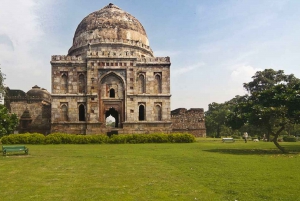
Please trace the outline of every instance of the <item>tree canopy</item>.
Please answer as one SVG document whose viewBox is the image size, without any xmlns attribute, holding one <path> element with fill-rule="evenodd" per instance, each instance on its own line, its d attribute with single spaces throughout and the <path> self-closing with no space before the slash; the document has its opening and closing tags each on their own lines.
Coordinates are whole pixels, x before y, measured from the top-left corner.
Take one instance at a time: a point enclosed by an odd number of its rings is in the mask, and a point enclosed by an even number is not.
<svg viewBox="0 0 300 201">
<path fill-rule="evenodd" d="M 244 87 L 248 90 L 249 94 L 242 97 L 235 103 L 233 109 L 227 117 L 227 125 L 231 126 L 234 129 L 238 129 L 245 125 L 251 125 L 265 129 L 270 135 L 274 136 L 273 141 L 276 146 L 283 152 L 285 151 L 277 142 L 278 137 L 283 130 L 290 124 L 300 122 L 300 81 L 292 75 L 285 75 L 283 71 L 275 71 L 271 69 L 267 69 L 264 71 L 258 72 L 252 77 L 254 81 L 244 84 Z"/>
<path fill-rule="evenodd" d="M 1 68 L 0 69 L 0 93 L 4 93 L 5 91 L 4 82 L 5 78 L 5 74 L 2 73 Z"/>
<path fill-rule="evenodd" d="M 253 77 L 252 76 L 253 80 L 252 81 L 248 83 L 244 83 L 244 88 L 251 94 L 254 92 L 258 92 L 263 91 L 272 87 L 278 84 L 282 84 L 291 85 L 295 83 L 295 82 L 299 82 L 299 79 L 294 76 L 293 74 L 287 75 L 285 75 L 283 70 L 280 70 L 276 71 L 272 69 L 266 69 L 263 71 L 257 71 Z"/>
<path fill-rule="evenodd" d="M 18 119 L 16 114 L 10 114 L 8 110 L 4 105 L 0 105 L 0 137 L 13 133 L 18 124 Z"/>
</svg>

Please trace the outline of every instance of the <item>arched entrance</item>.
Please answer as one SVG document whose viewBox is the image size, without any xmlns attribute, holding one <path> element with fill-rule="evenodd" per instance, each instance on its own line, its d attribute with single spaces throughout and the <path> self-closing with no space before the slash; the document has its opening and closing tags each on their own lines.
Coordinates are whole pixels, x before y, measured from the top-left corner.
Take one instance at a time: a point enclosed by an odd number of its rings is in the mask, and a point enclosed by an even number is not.
<svg viewBox="0 0 300 201">
<path fill-rule="evenodd" d="M 126 89 L 123 78 L 119 75 L 118 75 L 114 72 L 108 72 L 99 78 L 98 92 L 99 96 L 99 121 L 104 123 L 105 126 L 106 118 L 111 115 L 115 120 L 115 128 L 122 128 L 123 124 L 122 124 L 125 120 L 125 91 Z"/>
<path fill-rule="evenodd" d="M 110 116 L 111 115 L 114 119 L 115 117 L 115 128 L 118 128 L 119 124 L 119 114 L 117 110 L 116 111 L 113 107 L 111 108 L 107 111 L 106 110 L 105 117 L 106 118 Z"/>
</svg>

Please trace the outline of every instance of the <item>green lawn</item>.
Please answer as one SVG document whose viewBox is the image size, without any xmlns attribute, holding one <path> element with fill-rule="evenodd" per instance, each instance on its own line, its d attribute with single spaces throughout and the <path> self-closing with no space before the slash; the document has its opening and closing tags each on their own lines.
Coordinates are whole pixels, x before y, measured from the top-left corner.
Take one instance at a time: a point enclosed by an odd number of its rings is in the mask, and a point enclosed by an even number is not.
<svg viewBox="0 0 300 201">
<path fill-rule="evenodd" d="M 221 200 L 241 201 L 278 200 L 300 200 L 300 192 L 299 188 L 300 176 L 299 172 L 300 162 L 300 142 L 294 143 L 280 143 L 295 152 L 291 154 L 281 154 L 275 147 L 274 143 L 260 142 L 248 142 L 238 141 L 234 143 L 222 143 L 218 141 L 199 140 L 195 143 L 185 144 L 128 144 L 78 145 L 29 145 L 29 155 L 0 156 L 0 200 L 12 200 L 94 200 L 135 200 L 139 201 L 160 200 L 210 200 L 214 201 Z"/>
</svg>

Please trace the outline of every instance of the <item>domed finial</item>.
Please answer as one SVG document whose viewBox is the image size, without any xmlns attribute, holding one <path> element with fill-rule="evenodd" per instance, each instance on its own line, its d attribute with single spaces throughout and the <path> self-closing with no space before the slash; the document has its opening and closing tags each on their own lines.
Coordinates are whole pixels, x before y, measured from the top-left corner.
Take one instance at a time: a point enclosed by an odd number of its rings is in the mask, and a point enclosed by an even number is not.
<svg viewBox="0 0 300 201">
<path fill-rule="evenodd" d="M 110 8 L 121 9 L 112 3 L 109 3 L 108 5 L 103 8 L 105 9 Z"/>
</svg>

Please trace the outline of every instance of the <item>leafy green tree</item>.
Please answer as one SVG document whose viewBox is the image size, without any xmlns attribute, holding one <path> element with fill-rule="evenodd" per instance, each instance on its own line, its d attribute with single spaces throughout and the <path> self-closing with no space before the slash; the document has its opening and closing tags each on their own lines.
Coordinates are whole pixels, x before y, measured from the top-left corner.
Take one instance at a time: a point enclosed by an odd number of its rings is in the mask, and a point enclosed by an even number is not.
<svg viewBox="0 0 300 201">
<path fill-rule="evenodd" d="M 252 81 L 248 83 L 244 83 L 244 88 L 251 94 L 254 92 L 260 92 L 270 88 L 278 84 L 281 84 L 292 85 L 300 80 L 293 75 L 294 74 L 286 75 L 285 75 L 283 70 L 280 70 L 276 71 L 272 69 L 266 69 L 263 71 L 257 71 L 253 77 L 253 81 Z"/>
<path fill-rule="evenodd" d="M 4 105 L 0 105 L 0 137 L 13 133 L 13 132 L 16 128 L 18 124 L 18 119 L 16 114 L 10 114 L 8 110 Z"/>
<path fill-rule="evenodd" d="M 18 119 L 16 114 L 10 114 L 8 110 L 4 105 L 0 105 L 0 137 L 4 136 L 5 135 L 13 133 L 18 124 Z M 5 93 L 5 89 L 4 84 L 5 76 L 2 72 L 0 67 L 0 93 Z"/>
<path fill-rule="evenodd" d="M 5 78 L 5 74 L 2 73 L 1 68 L 0 69 L 0 93 L 4 93 L 5 91 L 4 82 Z"/>
<path fill-rule="evenodd" d="M 229 132 L 225 125 L 226 119 L 226 117 L 229 113 L 229 105 L 225 103 L 221 103 L 221 104 L 213 102 L 214 103 L 209 104 L 209 107 L 207 112 L 205 112 L 205 122 L 207 134 L 210 136 L 219 137 L 221 137 L 221 135 L 228 135 Z"/>
<path fill-rule="evenodd" d="M 268 69 L 262 72 L 257 72 L 253 78 L 253 81 L 243 85 L 248 90 L 250 94 L 242 97 L 234 104 L 234 108 L 228 116 L 227 124 L 231 126 L 234 129 L 238 129 L 245 125 L 253 125 L 267 131 L 270 135 L 274 136 L 273 141 L 277 148 L 284 152 L 285 152 L 284 148 L 280 146 L 277 140 L 282 131 L 284 131 L 288 125 L 300 122 L 300 81 L 292 75 L 286 75 L 281 71 L 275 71 Z"/>
</svg>

